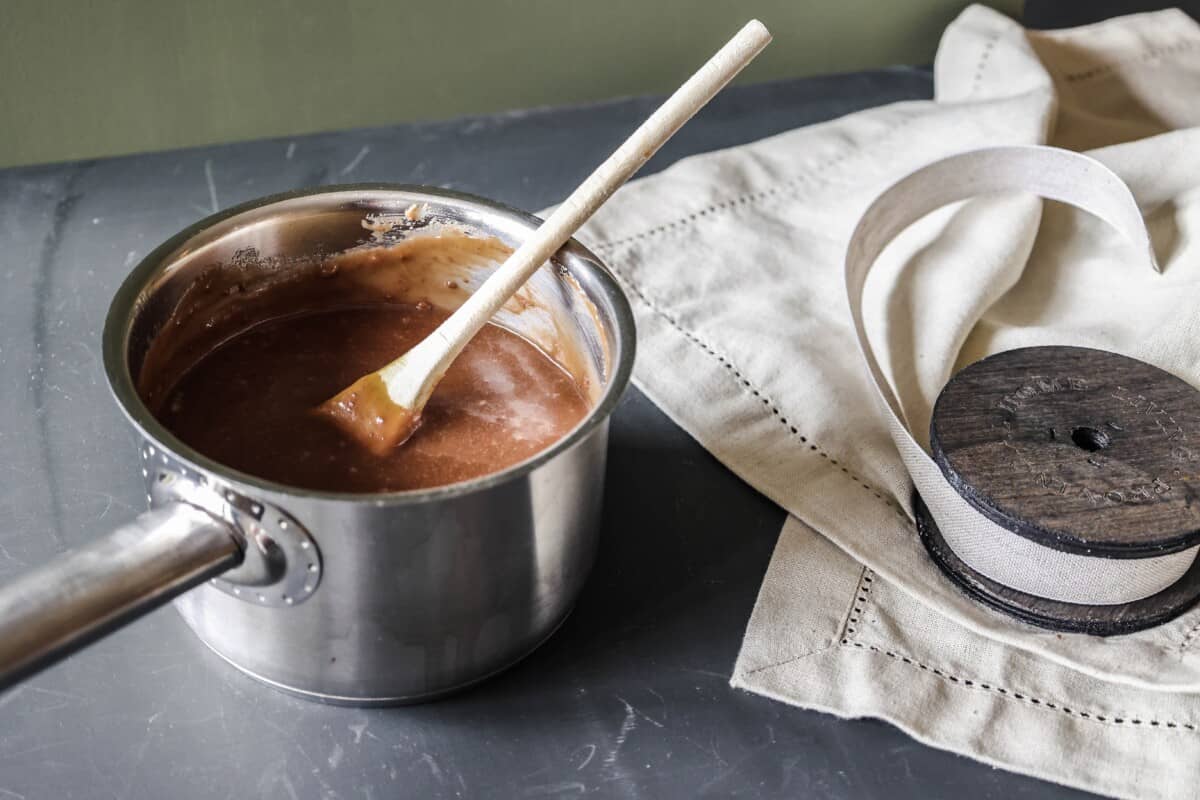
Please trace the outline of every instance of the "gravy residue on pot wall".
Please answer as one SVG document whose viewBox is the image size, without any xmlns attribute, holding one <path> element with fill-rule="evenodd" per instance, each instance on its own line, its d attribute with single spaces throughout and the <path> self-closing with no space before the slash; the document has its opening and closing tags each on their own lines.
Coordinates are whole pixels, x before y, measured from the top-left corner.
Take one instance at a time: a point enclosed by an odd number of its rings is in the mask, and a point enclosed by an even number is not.
<svg viewBox="0 0 1200 800">
<path fill-rule="evenodd" d="M 380 368 L 428 335 L 510 251 L 501 241 L 444 228 L 409 237 L 389 246 L 366 246 L 316 262 L 272 270 L 259 264 L 215 270 L 189 289 L 151 348 L 139 376 L 140 392 L 155 416 L 184 442 L 210 458 L 244 472 L 292 486 L 333 491 L 374 492 L 427 488 L 482 476 L 525 460 L 564 436 L 585 416 L 600 386 L 590 361 L 533 285 L 527 285 L 497 318 L 521 322 L 520 335 L 495 324 L 487 325 L 460 355 L 431 398 L 419 429 L 407 443 L 382 457 L 373 455 L 312 409 L 361 376 Z"/>
</svg>

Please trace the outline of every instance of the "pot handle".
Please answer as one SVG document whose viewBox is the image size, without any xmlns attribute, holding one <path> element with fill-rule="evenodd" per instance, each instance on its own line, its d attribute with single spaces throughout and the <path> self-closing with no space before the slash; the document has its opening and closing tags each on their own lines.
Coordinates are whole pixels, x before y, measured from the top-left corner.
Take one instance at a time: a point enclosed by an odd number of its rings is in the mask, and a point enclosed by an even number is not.
<svg viewBox="0 0 1200 800">
<path fill-rule="evenodd" d="M 137 618 L 205 580 L 241 562 L 243 554 L 242 545 L 231 526 L 194 506 L 177 502 L 144 513 L 103 538 L 72 551 L 0 587 L 0 691 L 8 687 L 113 630 Z"/>
</svg>

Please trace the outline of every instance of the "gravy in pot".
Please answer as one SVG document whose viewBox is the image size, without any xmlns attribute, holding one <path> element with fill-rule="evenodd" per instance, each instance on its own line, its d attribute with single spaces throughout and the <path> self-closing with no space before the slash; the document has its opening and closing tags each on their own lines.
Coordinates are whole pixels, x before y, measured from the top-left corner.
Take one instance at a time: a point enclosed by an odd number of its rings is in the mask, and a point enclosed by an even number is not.
<svg viewBox="0 0 1200 800">
<path fill-rule="evenodd" d="M 416 432 L 403 444 L 378 456 L 343 431 L 316 407 L 357 379 L 380 368 L 425 338 L 449 313 L 425 300 L 403 302 L 390 295 L 354 291 L 353 302 L 339 304 L 336 292 L 328 308 L 312 300 L 331 284 L 327 274 L 256 294 L 251 315 L 235 314 L 237 328 L 183 366 L 175 358 L 166 383 L 151 374 L 142 393 L 153 414 L 178 438 L 202 454 L 234 469 L 287 485 L 318 490 L 369 493 L 422 489 L 460 482 L 502 470 L 534 456 L 564 436 L 584 418 L 592 405 L 574 377 L 531 341 L 497 324 L 487 324 L 461 353 L 433 393 Z M 358 258 L 350 263 L 361 269 L 375 269 Z M 363 272 L 353 279 L 361 286 Z"/>
</svg>

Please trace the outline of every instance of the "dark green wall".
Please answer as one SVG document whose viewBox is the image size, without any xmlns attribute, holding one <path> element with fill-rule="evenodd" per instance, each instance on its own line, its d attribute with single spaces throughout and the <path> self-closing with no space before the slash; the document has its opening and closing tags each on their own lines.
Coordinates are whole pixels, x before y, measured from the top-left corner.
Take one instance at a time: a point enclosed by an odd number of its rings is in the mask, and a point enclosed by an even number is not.
<svg viewBox="0 0 1200 800">
<path fill-rule="evenodd" d="M 741 78 L 750 81 L 931 60 L 942 28 L 967 4 L 958 0 L 611 0 L 450 0 L 428 2 L 351 0 L 215 0 L 211 2 L 176 0 L 0 0 L 0 165 L 40 162 L 561 103 L 667 90 L 680 81 L 746 19 L 758 15 L 772 30 L 777 40 Z M 1014 15 L 1020 0 L 1001 0 L 990 4 Z"/>
</svg>

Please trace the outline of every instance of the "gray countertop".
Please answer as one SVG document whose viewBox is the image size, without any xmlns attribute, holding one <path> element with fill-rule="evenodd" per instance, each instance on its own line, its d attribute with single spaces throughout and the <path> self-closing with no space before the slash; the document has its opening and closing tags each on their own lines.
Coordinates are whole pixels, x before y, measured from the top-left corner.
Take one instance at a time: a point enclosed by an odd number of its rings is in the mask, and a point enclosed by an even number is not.
<svg viewBox="0 0 1200 800">
<path fill-rule="evenodd" d="M 158 611 L 0 697 L 0 798 L 339 798 L 800 796 L 837 798 L 1064 797 L 1082 795 L 924 747 L 890 726 L 871 721 L 843 721 L 732 690 L 727 679 L 784 513 L 729 473 L 633 389 L 614 417 L 602 540 L 598 561 L 573 615 L 548 643 L 515 668 L 465 693 L 428 705 L 378 710 L 327 707 L 289 697 L 247 679 L 203 648 L 170 608 Z M 100 332 L 109 298 L 130 266 L 164 238 L 210 212 L 264 194 L 317 184 L 374 180 L 433 184 L 481 194 L 532 210 L 557 201 L 651 109 L 651 99 L 601 104 L 0 171 L 0 516 L 0 581 L 134 516 L 143 503 L 132 435 L 108 396 L 98 355 Z M 651 171 L 689 154 L 733 145 L 877 104 L 930 96 L 931 76 L 925 69 L 894 69 L 734 89 L 724 94 L 653 159 Z"/>
</svg>

